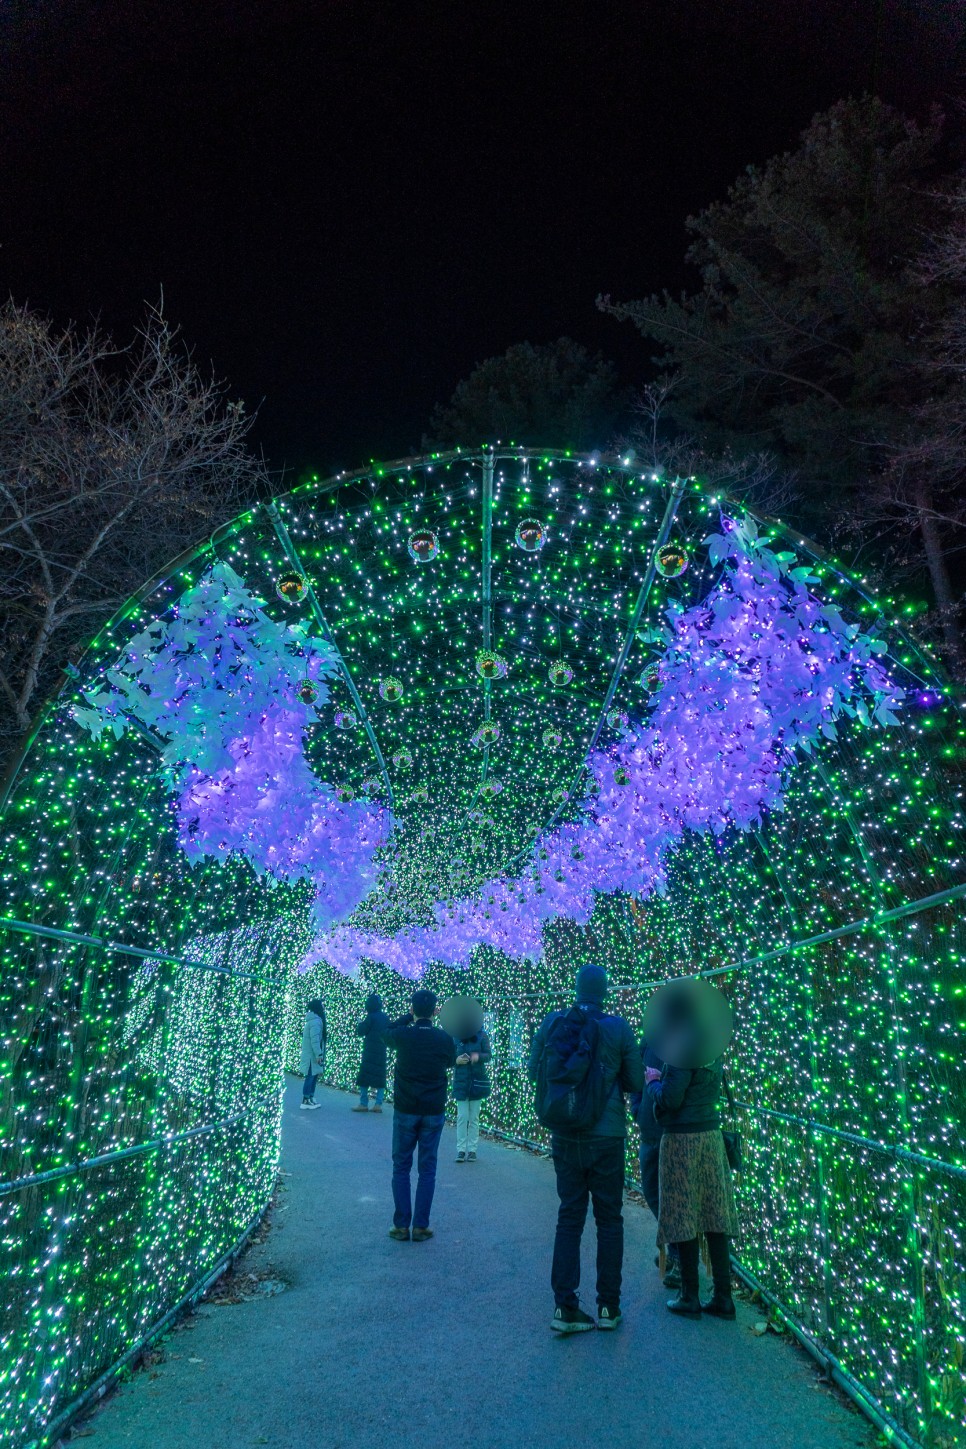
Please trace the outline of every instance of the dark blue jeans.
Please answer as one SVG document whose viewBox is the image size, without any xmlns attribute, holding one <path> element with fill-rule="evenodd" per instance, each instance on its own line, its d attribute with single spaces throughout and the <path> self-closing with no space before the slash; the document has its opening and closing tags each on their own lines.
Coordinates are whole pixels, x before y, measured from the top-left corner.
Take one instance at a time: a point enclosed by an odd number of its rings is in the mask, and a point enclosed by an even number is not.
<svg viewBox="0 0 966 1449">
<path fill-rule="evenodd" d="M 554 1135 L 551 1145 L 560 1202 L 552 1263 L 551 1281 L 556 1306 L 577 1306 L 580 1277 L 580 1246 L 589 1200 L 592 1204 L 597 1231 L 597 1303 L 615 1308 L 620 1304 L 623 1250 L 623 1223 L 622 1210 L 625 1173 L 625 1139 L 615 1137 L 589 1137 L 579 1141 L 566 1140 Z"/>
<path fill-rule="evenodd" d="M 445 1115 L 413 1115 L 395 1110 L 393 1122 L 393 1169 L 392 1186 L 394 1202 L 394 1226 L 398 1228 L 428 1228 L 435 1187 L 438 1149 Z M 418 1145 L 417 1182 L 414 1211 L 411 1196 L 411 1168 Z"/>
<path fill-rule="evenodd" d="M 307 1100 L 313 1097 L 319 1074 L 314 1074 L 310 1071 L 304 1078 L 303 1089 L 303 1100 Z"/>
</svg>

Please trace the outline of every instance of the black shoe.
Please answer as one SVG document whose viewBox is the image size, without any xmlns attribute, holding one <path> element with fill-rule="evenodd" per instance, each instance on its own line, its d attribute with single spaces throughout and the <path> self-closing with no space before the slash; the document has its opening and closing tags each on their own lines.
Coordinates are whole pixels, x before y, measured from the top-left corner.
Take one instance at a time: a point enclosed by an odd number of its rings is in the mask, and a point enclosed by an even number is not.
<svg viewBox="0 0 966 1449">
<path fill-rule="evenodd" d="M 680 1267 L 677 1262 L 672 1261 L 665 1274 L 662 1280 L 663 1285 L 666 1289 L 673 1290 L 680 1290 L 682 1286 Z"/>
<path fill-rule="evenodd" d="M 458 1163 L 462 1163 L 466 1161 L 466 1153 L 462 1151 L 457 1153 L 455 1161 Z"/>
<path fill-rule="evenodd" d="M 469 1162 L 475 1162 L 477 1159 L 477 1154 L 474 1150 L 473 1152 L 468 1152 L 466 1159 Z"/>
<path fill-rule="evenodd" d="M 415 1242 L 428 1240 L 433 1237 L 434 1233 L 432 1229 L 427 1227 L 423 1228 L 414 1227 L 412 1230 L 412 1241 Z"/>
<path fill-rule="evenodd" d="M 410 1241 L 410 1230 L 407 1228 L 393 1226 L 389 1231 L 389 1236 L 398 1241 Z"/>
<path fill-rule="evenodd" d="M 682 1290 L 674 1299 L 668 1300 L 666 1306 L 669 1311 L 680 1316 L 699 1318 L 703 1309 L 697 1293 L 687 1294 Z"/>
<path fill-rule="evenodd" d="M 600 1305 L 598 1309 L 598 1320 L 597 1327 L 601 1330 L 612 1330 L 617 1328 L 622 1320 L 622 1314 L 620 1306 Z"/>
<path fill-rule="evenodd" d="M 701 1304 L 702 1311 L 712 1316 L 733 1321 L 736 1317 L 736 1309 L 734 1301 L 730 1294 L 719 1294 L 716 1290 L 709 1301 Z"/>
<path fill-rule="evenodd" d="M 585 1332 L 595 1328 L 595 1320 L 577 1306 L 558 1306 L 551 1321 L 551 1329 L 562 1334 L 569 1334 Z"/>
</svg>

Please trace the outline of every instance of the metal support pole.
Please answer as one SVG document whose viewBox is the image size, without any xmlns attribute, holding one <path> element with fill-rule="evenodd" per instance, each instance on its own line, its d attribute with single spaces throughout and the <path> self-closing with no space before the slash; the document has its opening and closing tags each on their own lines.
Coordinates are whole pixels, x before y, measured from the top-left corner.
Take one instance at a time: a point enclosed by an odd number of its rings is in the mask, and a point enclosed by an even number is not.
<svg viewBox="0 0 966 1449">
<path fill-rule="evenodd" d="M 393 790 L 384 757 L 373 727 L 344 657 L 326 620 L 311 582 L 296 551 L 276 504 L 272 501 L 262 506 L 271 522 L 289 563 L 306 580 L 308 601 L 317 625 L 336 655 L 337 663 L 369 741 L 384 783 L 388 803 L 391 809 L 394 804 Z"/>
<path fill-rule="evenodd" d="M 494 470 L 495 457 L 492 449 L 484 450 L 483 461 L 482 504 L 482 624 L 483 648 L 489 650 L 492 646 L 492 517 Z M 488 742 L 484 742 L 481 772 L 478 784 L 469 806 L 469 810 L 474 810 L 488 775 L 490 747 Z M 489 722 L 491 718 L 492 696 L 492 681 L 484 678 L 484 721 Z"/>
</svg>

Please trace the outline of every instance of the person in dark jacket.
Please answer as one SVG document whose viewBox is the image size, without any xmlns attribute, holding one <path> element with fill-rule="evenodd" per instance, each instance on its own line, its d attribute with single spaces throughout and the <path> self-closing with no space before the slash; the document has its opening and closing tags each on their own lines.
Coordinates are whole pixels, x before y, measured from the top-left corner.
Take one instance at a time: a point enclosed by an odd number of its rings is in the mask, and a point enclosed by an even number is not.
<svg viewBox="0 0 966 1449">
<path fill-rule="evenodd" d="M 457 1163 L 477 1161 L 480 1104 L 489 1094 L 491 1086 L 486 1066 L 493 1056 L 487 1033 L 481 1028 L 477 1030 L 467 1029 L 467 1035 L 455 1037 L 457 1053 L 453 1084 L 453 1095 L 457 1105 Z"/>
<path fill-rule="evenodd" d="M 356 1025 L 356 1034 L 362 1037 L 364 1042 L 359 1071 L 355 1083 L 360 1089 L 360 1101 L 352 1110 L 358 1112 L 369 1112 L 369 1089 L 374 1090 L 374 1102 L 372 1111 L 381 1113 L 387 1079 L 387 1050 L 384 1034 L 390 1024 L 390 1019 L 382 1009 L 382 1000 L 378 994 L 372 993 L 366 999 L 366 1017 Z"/>
<path fill-rule="evenodd" d="M 429 1224 L 435 1185 L 438 1148 L 445 1117 L 448 1071 L 455 1065 L 456 1049 L 453 1037 L 433 1023 L 438 1001 L 434 993 L 421 988 L 412 995 L 412 1011 L 389 1025 L 384 1034 L 385 1042 L 397 1050 L 394 1073 L 393 1174 L 394 1221 L 389 1235 L 399 1241 L 421 1241 L 434 1236 Z M 414 1207 L 411 1194 L 411 1167 L 418 1146 L 417 1185 Z"/>
<path fill-rule="evenodd" d="M 659 1157 L 663 1126 L 655 1112 L 655 1103 L 642 1089 L 631 1098 L 631 1111 L 640 1130 L 639 1169 L 643 1196 L 655 1219 L 659 1219 Z M 667 1244 L 667 1254 L 669 1261 L 663 1280 L 664 1286 L 670 1289 L 680 1289 L 681 1283 L 676 1245 Z M 662 1072 L 665 1064 L 644 1038 L 640 1044 L 640 1052 L 645 1071 L 649 1068 Z"/>
<path fill-rule="evenodd" d="M 620 1016 L 605 1014 L 603 1004 L 609 983 L 605 971 L 589 963 L 577 973 L 576 1006 L 598 1022 L 600 1059 L 604 1069 L 607 1102 L 600 1119 L 589 1132 L 571 1137 L 554 1132 L 550 1141 L 560 1205 L 550 1277 L 556 1305 L 550 1328 L 562 1333 L 584 1332 L 595 1327 L 594 1319 L 579 1308 L 580 1246 L 589 1200 L 592 1200 L 597 1232 L 597 1328 L 614 1329 L 621 1321 L 620 1296 L 622 1279 L 626 1120 L 624 1092 L 638 1092 L 643 1087 L 644 1069 L 630 1025 Z M 535 1036 L 529 1060 L 529 1076 L 535 1083 L 550 1026 L 565 1013 L 553 1012 L 543 1021 Z"/>
<path fill-rule="evenodd" d="M 704 1312 L 724 1319 L 736 1318 L 732 1295 L 729 1239 L 739 1231 L 731 1181 L 717 1108 L 723 1075 L 721 1059 L 694 1070 L 665 1066 L 662 1071 L 648 1066 L 646 1092 L 664 1129 L 660 1146 L 658 1244 L 676 1243 L 680 1260 L 681 1290 L 666 1306 L 675 1314 L 696 1319 Z M 703 1232 L 707 1238 L 714 1288 L 711 1301 L 701 1304 L 698 1280 L 699 1236 Z"/>
</svg>

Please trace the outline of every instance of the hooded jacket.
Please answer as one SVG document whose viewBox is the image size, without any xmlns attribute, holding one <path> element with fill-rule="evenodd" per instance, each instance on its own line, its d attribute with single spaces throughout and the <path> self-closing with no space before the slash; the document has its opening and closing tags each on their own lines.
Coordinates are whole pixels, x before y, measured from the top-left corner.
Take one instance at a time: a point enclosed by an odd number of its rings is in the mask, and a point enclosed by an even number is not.
<svg viewBox="0 0 966 1449">
<path fill-rule="evenodd" d="M 481 1030 L 469 1038 L 455 1038 L 457 1058 L 463 1054 L 478 1054 L 479 1059 L 476 1063 L 457 1064 L 454 1071 L 453 1096 L 456 1101 L 481 1100 L 489 1095 L 492 1086 L 485 1066 L 492 1059 L 492 1049 L 486 1032 Z"/>
</svg>

